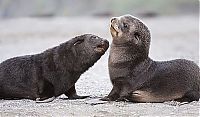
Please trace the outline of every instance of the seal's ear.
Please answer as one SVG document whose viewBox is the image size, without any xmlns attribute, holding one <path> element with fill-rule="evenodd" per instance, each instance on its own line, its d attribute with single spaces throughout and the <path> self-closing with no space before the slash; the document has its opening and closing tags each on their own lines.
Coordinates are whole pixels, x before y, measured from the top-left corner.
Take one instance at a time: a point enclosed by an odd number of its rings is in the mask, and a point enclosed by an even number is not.
<svg viewBox="0 0 200 117">
<path fill-rule="evenodd" d="M 74 46 L 83 42 L 84 42 L 84 38 L 86 37 L 78 36 L 74 38 L 73 38 L 70 40 L 64 43 L 60 44 L 61 45 L 57 47 L 58 49 L 57 50 L 59 54 L 59 55 L 63 55 L 63 53 L 67 53 L 71 52 L 71 50 L 73 47 Z"/>
<path fill-rule="evenodd" d="M 84 43 L 84 39 L 80 39 L 82 40 L 77 40 L 73 45 L 75 46 L 82 43 L 83 41 Z"/>
<path fill-rule="evenodd" d="M 77 37 L 76 37 L 70 40 L 69 43 L 70 47 L 77 45 L 83 42 L 84 42 L 84 38 L 79 36 Z"/>
<path fill-rule="evenodd" d="M 139 33 L 137 32 L 135 33 L 134 34 L 134 42 L 135 44 L 139 44 L 141 41 L 139 37 L 140 37 Z"/>
</svg>

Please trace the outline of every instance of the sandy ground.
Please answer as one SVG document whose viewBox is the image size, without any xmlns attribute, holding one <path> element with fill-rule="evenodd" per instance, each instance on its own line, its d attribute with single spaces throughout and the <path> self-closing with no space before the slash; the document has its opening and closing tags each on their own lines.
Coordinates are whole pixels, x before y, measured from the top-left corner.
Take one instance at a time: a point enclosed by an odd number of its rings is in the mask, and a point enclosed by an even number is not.
<svg viewBox="0 0 200 117">
<path fill-rule="evenodd" d="M 76 84 L 76 88 L 79 95 L 90 95 L 90 98 L 78 100 L 62 100 L 66 97 L 63 95 L 50 103 L 38 104 L 31 100 L 0 100 L 0 117 L 11 116 L 200 116 L 200 102 L 193 102 L 189 104 L 181 105 L 174 105 L 174 102 L 156 103 L 140 103 L 118 102 L 100 102 L 98 99 L 107 95 L 110 91 L 112 87 L 109 79 L 107 63 L 108 55 L 109 50 L 93 67 L 83 74 Z M 66 41 L 72 37 L 86 33 L 90 33 L 95 34 L 107 39 L 111 42 L 111 37 L 109 33 L 109 18 L 103 18 L 75 17 L 73 18 L 56 18 L 48 19 L 24 18 L 5 20 L 0 20 L 0 62 L 1 62 L 11 57 L 23 55 L 39 53 L 49 48 Z M 150 29 L 152 34 L 152 39 L 150 53 L 150 57 L 156 60 L 169 60 L 177 58 L 184 58 L 195 61 L 198 65 L 199 59 L 199 43 L 198 16 L 174 16 L 172 17 L 160 17 L 147 19 L 143 19 Z"/>
</svg>

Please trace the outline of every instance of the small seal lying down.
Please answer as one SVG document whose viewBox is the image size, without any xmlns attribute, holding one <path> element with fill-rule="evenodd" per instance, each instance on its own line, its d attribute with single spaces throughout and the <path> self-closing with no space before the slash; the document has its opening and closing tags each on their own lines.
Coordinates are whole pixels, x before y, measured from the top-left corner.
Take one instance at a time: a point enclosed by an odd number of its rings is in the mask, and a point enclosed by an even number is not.
<svg viewBox="0 0 200 117">
<path fill-rule="evenodd" d="M 38 102 L 44 102 L 53 101 L 54 98 L 61 95 L 61 94 L 65 94 L 70 99 L 81 99 L 89 96 L 78 96 L 76 92 L 75 85 L 76 82 L 79 78 L 81 74 L 87 70 L 97 62 L 104 53 L 108 49 L 109 45 L 108 41 L 101 38 L 97 36 L 89 34 L 78 36 L 70 40 L 65 43 L 63 43 L 56 47 L 47 50 L 42 53 L 34 55 L 30 55 L 12 58 L 5 61 L 0 64 L 0 98 L 3 99 L 22 99 L 22 98 L 35 100 Z"/>
<path fill-rule="evenodd" d="M 149 52 L 150 40 L 150 32 L 148 29 L 140 20 L 129 15 L 125 15 L 120 17 L 111 19 L 111 25 L 110 29 L 113 39 L 110 52 L 109 59 L 109 73 L 113 88 L 109 95 L 103 98 L 102 100 L 107 101 L 114 101 L 126 100 L 134 102 L 161 102 L 174 100 L 182 102 L 188 102 L 195 101 L 199 100 L 200 96 L 200 78 L 199 67 L 193 62 L 188 60 L 182 59 L 178 59 L 170 61 L 158 62 L 154 61 L 148 57 Z"/>
</svg>

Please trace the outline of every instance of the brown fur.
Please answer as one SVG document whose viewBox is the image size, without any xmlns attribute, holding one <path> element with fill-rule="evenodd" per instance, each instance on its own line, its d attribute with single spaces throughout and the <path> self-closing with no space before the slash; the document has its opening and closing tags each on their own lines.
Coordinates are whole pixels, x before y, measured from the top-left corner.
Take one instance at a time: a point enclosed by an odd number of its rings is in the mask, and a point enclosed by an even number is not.
<svg viewBox="0 0 200 117">
<path fill-rule="evenodd" d="M 179 59 L 168 61 L 164 61 L 160 62 L 154 61 L 148 57 L 151 37 L 150 32 L 145 24 L 140 20 L 134 17 L 129 15 L 125 15 L 120 17 L 111 19 L 111 34 L 113 38 L 110 51 L 109 60 L 109 71 L 110 79 L 113 85 L 113 89 L 111 91 L 108 96 L 104 97 L 102 100 L 110 101 L 114 101 L 127 100 L 135 102 L 162 102 L 171 100 L 184 101 L 189 101 L 199 100 L 200 96 L 200 79 L 199 68 L 194 62 L 187 60 L 183 59 Z"/>
</svg>

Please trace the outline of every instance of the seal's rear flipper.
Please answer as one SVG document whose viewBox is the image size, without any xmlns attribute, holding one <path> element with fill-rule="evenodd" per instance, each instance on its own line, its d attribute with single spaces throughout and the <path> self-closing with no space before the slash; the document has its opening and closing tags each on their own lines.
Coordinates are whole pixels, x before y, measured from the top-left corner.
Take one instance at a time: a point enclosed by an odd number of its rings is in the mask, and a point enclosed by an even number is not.
<svg viewBox="0 0 200 117">
<path fill-rule="evenodd" d="M 46 103 L 51 102 L 55 99 L 54 95 L 53 97 L 43 100 L 40 99 L 42 98 L 36 98 L 36 103 Z"/>
<path fill-rule="evenodd" d="M 182 102 L 186 102 L 199 101 L 200 95 L 198 91 L 189 91 L 185 93 L 183 97 L 177 99 L 174 101 Z"/>
<path fill-rule="evenodd" d="M 71 87 L 65 94 L 68 98 L 66 99 L 83 99 L 91 96 L 81 96 L 77 95 L 75 87 L 75 85 Z"/>
<path fill-rule="evenodd" d="M 163 103 L 171 106 L 179 106 L 190 103 L 188 102 L 184 102 L 172 101 L 167 101 Z"/>
</svg>

